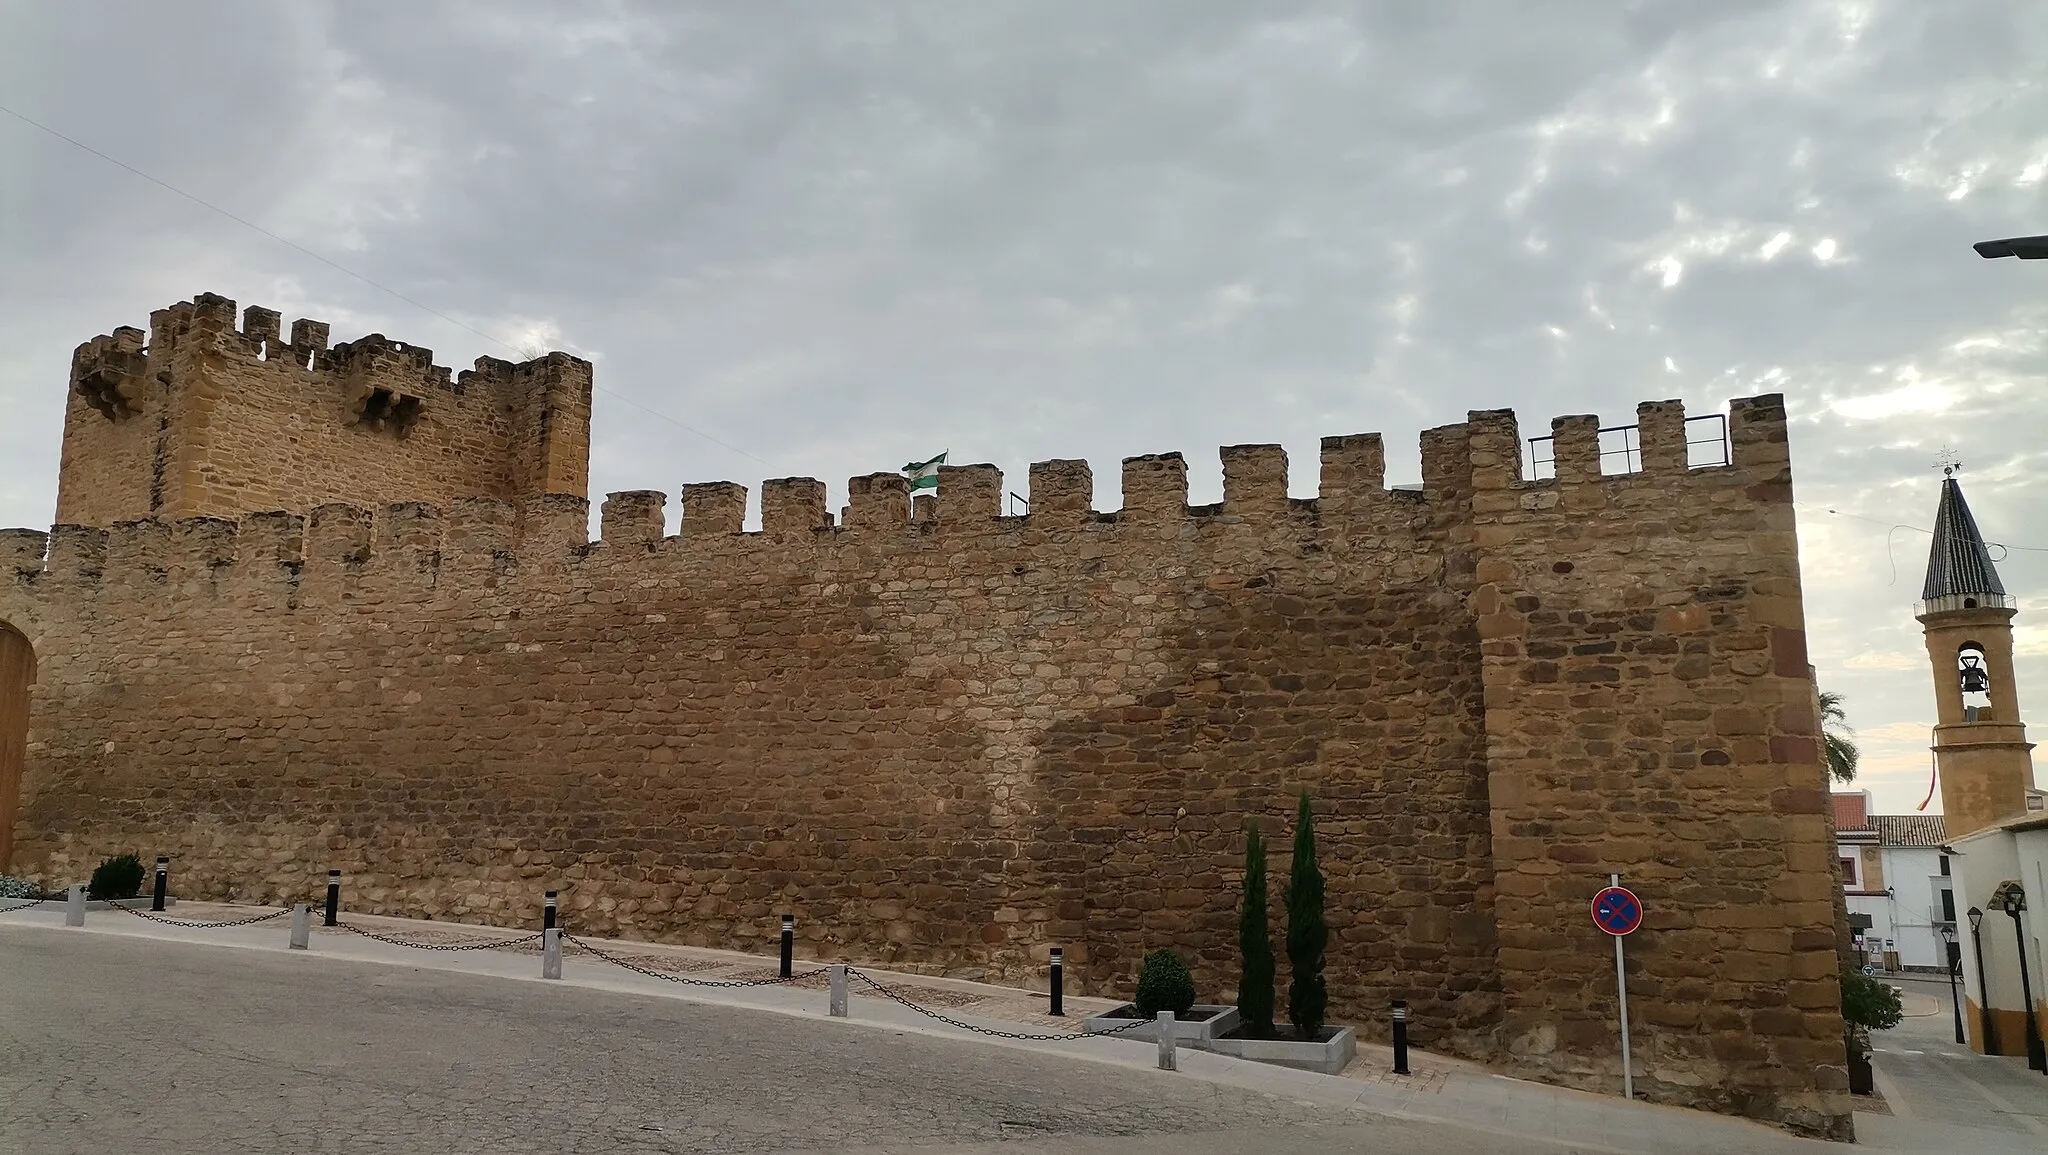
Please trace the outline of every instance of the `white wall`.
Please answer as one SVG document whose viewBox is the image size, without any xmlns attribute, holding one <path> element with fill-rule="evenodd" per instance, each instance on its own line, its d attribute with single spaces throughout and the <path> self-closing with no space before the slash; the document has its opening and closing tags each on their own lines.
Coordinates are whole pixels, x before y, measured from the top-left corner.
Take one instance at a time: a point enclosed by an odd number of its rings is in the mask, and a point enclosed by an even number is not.
<svg viewBox="0 0 2048 1155">
<path fill-rule="evenodd" d="M 1848 911 L 1852 914 L 1868 915 L 1871 919 L 1872 926 L 1861 934 L 1866 948 L 1880 947 L 1885 938 L 1897 938 L 1891 920 L 1891 903 L 1882 895 L 1863 895 L 1849 894 L 1844 897 Z M 1867 955 L 1872 962 L 1881 962 L 1881 955 Z"/>
<path fill-rule="evenodd" d="M 1945 968 L 1944 949 L 1933 922 L 1940 914 L 1939 888 L 1952 882 L 1940 877 L 1940 851 L 1935 848 L 1886 848 L 1883 852 L 1884 879 L 1892 895 L 1887 901 L 1889 923 L 1903 967 Z"/>
<path fill-rule="evenodd" d="M 2033 830 L 2017 834 L 2015 839 L 2020 871 L 2027 897 L 2028 910 L 2023 913 L 2023 929 L 2027 942 L 2032 984 L 2039 1029 L 2048 1036 L 2048 978 L 2048 830 Z M 2010 916 L 2001 916 L 2007 936 L 2011 935 Z"/>
<path fill-rule="evenodd" d="M 2012 920 L 2004 913 L 1990 908 L 1989 895 L 2001 881 L 2020 876 L 2018 838 L 2005 831 L 1993 829 L 1957 840 L 1955 847 L 1960 853 L 1951 859 L 1963 952 L 1966 997 L 1981 1004 L 1984 994 L 1966 912 L 1972 905 L 1985 910 L 1982 929 L 1982 949 L 1985 968 L 1990 972 L 1989 995 L 1992 1006 L 2016 1011 L 2021 1007 L 2020 986 Z M 1977 1044 L 1980 1026 L 1975 1016 L 1965 1016 L 1972 1041 Z M 2015 1040 L 2000 1037 L 2002 1053 L 2016 1053 Z M 2029 909 L 2025 916 L 2030 919 L 2038 913 Z M 2035 905 L 2028 885 L 2030 907 Z"/>
</svg>

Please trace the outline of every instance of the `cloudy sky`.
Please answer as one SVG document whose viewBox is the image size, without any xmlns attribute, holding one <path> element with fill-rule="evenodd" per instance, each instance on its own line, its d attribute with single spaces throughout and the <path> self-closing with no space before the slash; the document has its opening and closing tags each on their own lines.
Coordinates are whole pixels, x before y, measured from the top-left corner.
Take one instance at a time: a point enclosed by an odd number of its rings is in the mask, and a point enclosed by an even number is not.
<svg viewBox="0 0 2048 1155">
<path fill-rule="evenodd" d="M 1845 693 L 1880 807 L 1908 812 L 1927 791 L 1928 676 L 1911 609 L 1923 571 L 1943 445 L 1961 453 L 1968 495 L 2021 604 L 2022 694 L 2037 728 L 2048 726 L 2048 263 L 1979 260 L 1971 241 L 2048 231 L 2048 5 L 2037 0 L 1235 3 L 540 4 L 524 2 L 0 4 L 0 526 L 51 521 L 66 369 L 74 344 L 204 290 L 332 323 L 337 342 L 374 330 L 434 348 L 445 365 L 547 344 L 597 365 L 592 492 L 812 474 L 843 502 L 845 479 L 950 449 L 954 463 L 995 461 L 1020 493 L 1030 460 L 1090 458 L 1101 508 L 1116 508 L 1121 457 L 1177 449 L 1189 454 L 1194 502 L 1219 497 L 1218 444 L 1284 442 L 1296 495 L 1313 495 L 1320 435 L 1381 430 L 1397 482 L 1418 475 L 1417 432 L 1479 408 L 1514 407 L 1529 435 L 1566 412 L 1629 422 L 1637 400 L 1676 397 L 1701 414 L 1737 396 L 1782 390 L 1790 403 L 1811 645 L 1824 687 Z"/>
</svg>

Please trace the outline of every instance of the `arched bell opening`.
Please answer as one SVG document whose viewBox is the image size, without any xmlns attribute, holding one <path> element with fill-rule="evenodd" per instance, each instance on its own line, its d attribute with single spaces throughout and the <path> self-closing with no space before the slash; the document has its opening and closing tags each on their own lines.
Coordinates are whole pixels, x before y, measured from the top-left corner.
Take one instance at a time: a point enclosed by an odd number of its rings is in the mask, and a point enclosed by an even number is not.
<svg viewBox="0 0 2048 1155">
<path fill-rule="evenodd" d="M 1988 719 L 1991 707 L 1990 694 L 1991 686 L 1990 673 L 1983 647 L 1975 641 L 1965 641 L 1957 650 L 1957 675 L 1962 695 L 1965 721 L 1974 721 Z"/>
<path fill-rule="evenodd" d="M 14 836 L 19 810 L 20 783 L 26 755 L 31 687 L 34 683 L 36 662 L 33 649 L 25 635 L 4 621 L 0 621 L 0 874 L 11 868 Z"/>
</svg>

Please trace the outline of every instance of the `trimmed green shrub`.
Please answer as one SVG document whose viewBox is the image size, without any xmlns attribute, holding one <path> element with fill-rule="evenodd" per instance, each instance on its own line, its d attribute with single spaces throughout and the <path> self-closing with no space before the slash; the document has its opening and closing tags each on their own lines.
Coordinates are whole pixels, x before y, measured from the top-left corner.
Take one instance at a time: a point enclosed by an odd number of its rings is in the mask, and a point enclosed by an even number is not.
<svg viewBox="0 0 2048 1155">
<path fill-rule="evenodd" d="M 1266 854 L 1262 837 L 1256 826 L 1247 824 L 1246 857 L 1239 935 L 1241 966 L 1237 1003 L 1244 1032 L 1251 1038 L 1269 1038 L 1273 1032 L 1275 960 L 1268 928 Z"/>
<path fill-rule="evenodd" d="M 1290 961 L 1289 1020 L 1302 1040 L 1316 1040 L 1324 1024 L 1327 1005 L 1327 991 L 1323 974 L 1328 933 L 1324 917 L 1324 881 L 1317 864 L 1310 800 L 1304 791 L 1300 800 L 1293 852 L 1293 860 L 1286 900 L 1288 923 L 1285 947 Z"/>
<path fill-rule="evenodd" d="M 1148 954 L 1143 961 L 1134 1001 L 1137 1012 L 1143 1018 L 1153 1018 L 1161 1010 L 1172 1010 L 1178 1018 L 1195 1002 L 1195 990 L 1191 974 L 1183 962 L 1170 949 L 1159 949 Z"/>
<path fill-rule="evenodd" d="M 88 886 L 88 897 L 97 900 L 135 898 L 139 893 L 144 876 L 144 868 L 139 858 L 132 853 L 106 859 L 94 871 Z"/>
<path fill-rule="evenodd" d="M 1897 989 L 1871 976 L 1852 970 L 1844 970 L 1841 980 L 1843 1019 L 1851 1026 L 1871 1030 L 1889 1029 L 1898 1025 L 1903 1016 L 1901 995 Z"/>
<path fill-rule="evenodd" d="M 23 899 L 33 900 L 43 897 L 42 888 L 37 884 L 27 880 L 9 876 L 0 876 L 0 899 L 12 900 Z"/>
</svg>

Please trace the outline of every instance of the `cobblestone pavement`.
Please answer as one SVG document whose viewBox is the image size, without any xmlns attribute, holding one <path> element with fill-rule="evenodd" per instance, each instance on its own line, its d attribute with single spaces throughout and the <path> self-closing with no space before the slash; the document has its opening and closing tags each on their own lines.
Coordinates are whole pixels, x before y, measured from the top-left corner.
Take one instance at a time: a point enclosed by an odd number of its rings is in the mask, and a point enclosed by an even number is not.
<svg viewBox="0 0 2048 1155">
<path fill-rule="evenodd" d="M 971 1149 L 998 1142 L 1007 1151 L 1112 1150 L 1118 1137 L 1179 1155 L 1210 1151 L 1314 1149 L 1342 1134 L 1346 1151 L 1471 1152 L 1491 1139 L 1452 1124 L 1384 1119 L 1168 1074 L 1115 1068 L 937 1038 L 690 1003 L 452 973 L 48 930 L 0 936 L 0 1151 L 37 1155 L 74 1152 L 722 1152 Z M 1567 1148 L 1516 1143 L 1531 1153 Z"/>
</svg>

